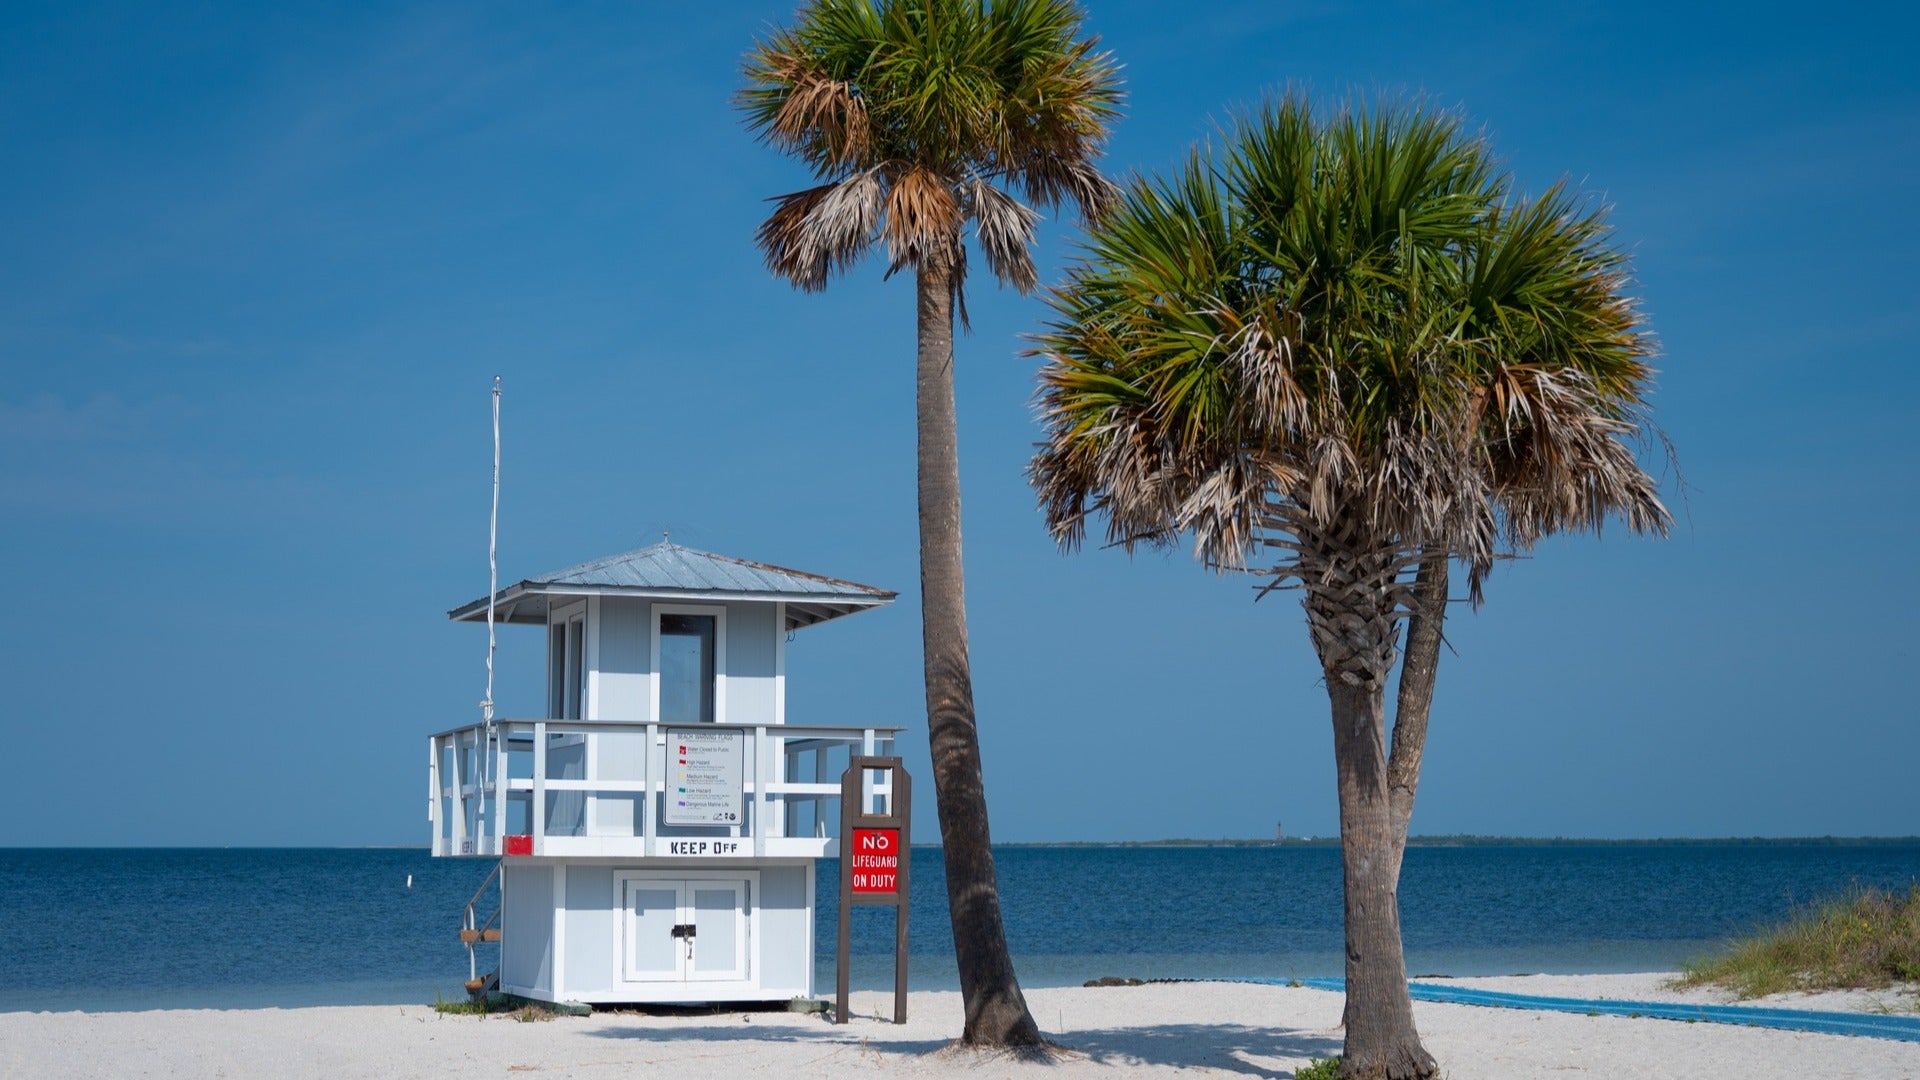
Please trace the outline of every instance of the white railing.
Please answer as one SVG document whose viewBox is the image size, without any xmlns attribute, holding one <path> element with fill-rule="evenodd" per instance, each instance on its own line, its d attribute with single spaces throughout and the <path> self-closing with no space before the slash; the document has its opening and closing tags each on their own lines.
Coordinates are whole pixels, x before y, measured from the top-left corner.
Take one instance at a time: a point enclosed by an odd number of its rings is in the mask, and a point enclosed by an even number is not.
<svg viewBox="0 0 1920 1080">
<path fill-rule="evenodd" d="M 740 841 L 742 856 L 819 857 L 836 854 L 840 775 L 850 754 L 888 755 L 900 727 L 832 727 L 737 723 L 681 725 L 614 720 L 499 720 L 430 735 L 429 806 L 433 855 L 498 857 L 502 855 L 651 857 L 672 855 L 677 841 L 722 838 Z M 745 739 L 742 789 L 745 821 L 731 826 L 691 826 L 666 824 L 661 811 L 668 787 L 668 730 L 737 731 Z M 872 773 L 863 782 L 863 798 L 870 812 L 891 812 L 892 791 L 887 773 Z"/>
</svg>

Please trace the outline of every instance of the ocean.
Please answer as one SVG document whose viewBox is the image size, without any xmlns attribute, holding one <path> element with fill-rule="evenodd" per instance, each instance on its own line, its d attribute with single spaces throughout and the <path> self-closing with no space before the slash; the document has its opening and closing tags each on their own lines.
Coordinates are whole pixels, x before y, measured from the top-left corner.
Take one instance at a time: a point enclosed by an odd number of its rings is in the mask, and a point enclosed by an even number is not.
<svg viewBox="0 0 1920 1080">
<path fill-rule="evenodd" d="M 0 1011 L 421 1003 L 462 997 L 468 956 L 455 935 L 464 904 L 490 868 L 486 860 L 435 859 L 415 849 L 0 849 Z M 1728 938 L 1790 915 L 1794 906 L 1856 884 L 1903 888 L 1920 877 L 1920 844 L 1911 843 L 1515 844 L 1409 848 L 1400 890 L 1409 973 L 1440 975 L 1667 970 Z M 1303 977 L 1341 974 L 1340 852 L 1332 847 L 1007 847 L 996 849 L 1009 944 L 1025 986 L 1069 985 L 1108 975 L 1142 978 Z M 920 846 L 913 851 L 910 983 L 916 989 L 956 986 L 939 850 Z M 892 911 L 861 906 L 854 911 L 853 983 L 870 988 L 891 987 Z M 818 989 L 830 994 L 833 982 L 836 865 L 819 863 Z"/>
</svg>

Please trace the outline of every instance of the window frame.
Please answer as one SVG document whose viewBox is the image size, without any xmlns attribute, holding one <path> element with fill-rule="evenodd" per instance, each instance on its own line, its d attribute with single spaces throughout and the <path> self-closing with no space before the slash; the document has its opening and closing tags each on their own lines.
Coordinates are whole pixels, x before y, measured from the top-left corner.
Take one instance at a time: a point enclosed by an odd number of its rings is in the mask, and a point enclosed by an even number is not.
<svg viewBox="0 0 1920 1080">
<path fill-rule="evenodd" d="M 725 605 L 708 605 L 653 603 L 650 615 L 650 701 L 649 714 L 655 722 L 665 723 L 661 716 L 661 616 L 666 614 L 708 616 L 714 617 L 714 651 L 713 724 L 727 723 L 727 634 Z"/>
</svg>

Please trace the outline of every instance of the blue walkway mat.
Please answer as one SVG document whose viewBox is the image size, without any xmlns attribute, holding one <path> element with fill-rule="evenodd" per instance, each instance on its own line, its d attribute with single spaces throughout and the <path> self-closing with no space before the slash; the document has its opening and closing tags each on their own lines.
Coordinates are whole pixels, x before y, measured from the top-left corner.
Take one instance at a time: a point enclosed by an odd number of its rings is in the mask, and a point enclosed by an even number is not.
<svg viewBox="0 0 1920 1080">
<path fill-rule="evenodd" d="M 1920 1016 L 1864 1014 L 1753 1007 L 1548 997 L 1418 983 L 1408 985 L 1413 1000 L 1506 1008 L 1731 1024 L 1838 1035 L 1865 1036 L 1920 1043 Z M 1295 982 L 1313 989 L 1344 992 L 1343 978 L 1312 978 L 1300 980 L 1249 978 L 1234 981 L 1272 985 L 1288 985 Z"/>
</svg>

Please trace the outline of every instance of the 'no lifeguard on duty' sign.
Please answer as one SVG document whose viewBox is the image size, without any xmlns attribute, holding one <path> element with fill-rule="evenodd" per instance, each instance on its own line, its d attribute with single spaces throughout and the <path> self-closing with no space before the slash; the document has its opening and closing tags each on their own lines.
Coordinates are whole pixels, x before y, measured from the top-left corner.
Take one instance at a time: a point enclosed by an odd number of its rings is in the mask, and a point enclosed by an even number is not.
<svg viewBox="0 0 1920 1080">
<path fill-rule="evenodd" d="M 855 893 L 894 893 L 898 891 L 899 847 L 899 830 L 890 828 L 854 828 L 851 856 L 851 890 Z"/>
</svg>

